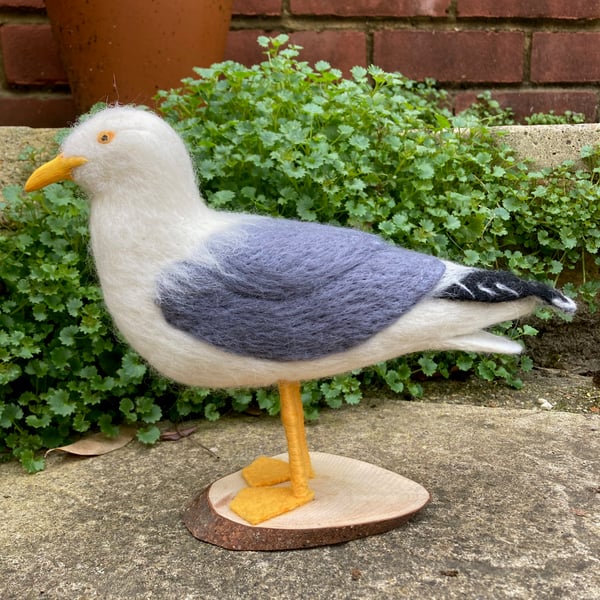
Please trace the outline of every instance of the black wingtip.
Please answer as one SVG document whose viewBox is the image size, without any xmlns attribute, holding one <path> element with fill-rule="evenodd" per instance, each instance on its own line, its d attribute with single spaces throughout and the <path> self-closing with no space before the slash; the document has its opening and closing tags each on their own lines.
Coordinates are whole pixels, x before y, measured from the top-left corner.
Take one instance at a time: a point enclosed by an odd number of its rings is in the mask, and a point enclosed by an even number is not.
<svg viewBox="0 0 600 600">
<path fill-rule="evenodd" d="M 559 310 L 571 314 L 575 312 L 577 307 L 574 301 L 563 294 L 558 290 L 540 282 L 534 281 L 526 281 L 509 272 L 474 269 L 438 293 L 437 297 L 455 300 L 483 302 L 490 303 L 508 302 L 530 297 L 535 297 L 547 304 L 553 306 Z"/>
<path fill-rule="evenodd" d="M 552 290 L 554 293 L 554 297 L 550 302 L 553 306 L 562 311 L 569 314 L 573 314 L 577 311 L 577 306 L 575 302 L 557 290 Z"/>
</svg>

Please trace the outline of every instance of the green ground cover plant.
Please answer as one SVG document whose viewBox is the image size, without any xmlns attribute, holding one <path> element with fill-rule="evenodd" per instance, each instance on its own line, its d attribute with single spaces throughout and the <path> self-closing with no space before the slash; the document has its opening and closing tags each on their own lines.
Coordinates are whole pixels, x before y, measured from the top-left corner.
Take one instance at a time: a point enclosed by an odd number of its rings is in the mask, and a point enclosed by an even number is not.
<svg viewBox="0 0 600 600">
<path fill-rule="evenodd" d="M 589 169 L 576 169 L 571 162 L 552 170 L 532 171 L 492 134 L 488 126 L 511 120 L 487 94 L 475 108 L 455 117 L 445 108 L 446 94 L 431 82 L 418 83 L 374 67 L 353 69 L 348 80 L 323 61 L 312 67 L 298 59 L 299 50 L 282 37 L 259 40 L 267 55 L 264 63 L 249 68 L 229 61 L 196 71 L 198 76 L 184 80 L 180 89 L 160 92 L 161 111 L 183 136 L 193 154 L 202 191 L 212 206 L 351 226 L 377 233 L 395 243 L 471 265 L 512 269 L 523 276 L 556 282 L 566 276 L 581 283 L 565 287 L 594 309 L 600 283 L 596 278 L 600 240 L 600 149 L 589 147 L 582 152 Z M 0 458 L 17 457 L 29 472 L 43 468 L 42 449 L 60 445 L 93 428 L 114 436 L 120 423 L 136 424 L 140 441 L 151 443 L 159 439 L 158 420 L 200 417 L 215 419 L 227 411 L 243 411 L 254 405 L 274 416 L 279 410 L 277 394 L 270 390 L 211 390 L 182 388 L 157 375 L 119 339 L 105 311 L 88 251 L 87 204 L 74 184 L 64 183 L 27 195 L 15 186 L 5 189 L 0 213 Z M 419 397 L 422 377 L 469 373 L 490 380 L 498 378 L 519 387 L 521 371 L 532 367 L 529 357 L 480 356 L 469 353 L 427 353 L 386 362 L 361 371 L 303 385 L 303 399 L 307 418 L 316 418 L 320 407 L 359 403 L 365 387 L 373 386 L 408 397 Z M 499 328 L 514 339 L 536 333 L 532 326 L 507 324 Z"/>
</svg>

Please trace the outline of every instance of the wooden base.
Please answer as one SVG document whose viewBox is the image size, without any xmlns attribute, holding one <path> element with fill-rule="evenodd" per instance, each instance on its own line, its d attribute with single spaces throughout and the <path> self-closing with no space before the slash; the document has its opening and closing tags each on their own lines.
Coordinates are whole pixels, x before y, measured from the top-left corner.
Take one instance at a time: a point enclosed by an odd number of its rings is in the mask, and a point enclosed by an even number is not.
<svg viewBox="0 0 600 600">
<path fill-rule="evenodd" d="M 429 502 L 429 493 L 420 485 L 398 474 L 358 460 L 312 451 L 310 455 L 316 477 L 309 482 L 315 493 L 315 500 L 290 512 L 252 527 L 229 509 L 229 504 L 239 490 L 246 486 L 240 471 L 218 480 L 199 494 L 183 515 L 183 521 L 194 537 L 230 550 L 272 551 L 305 548 L 335 544 L 385 532 L 400 526 Z M 287 459 L 287 454 L 282 454 L 275 458 Z"/>
</svg>

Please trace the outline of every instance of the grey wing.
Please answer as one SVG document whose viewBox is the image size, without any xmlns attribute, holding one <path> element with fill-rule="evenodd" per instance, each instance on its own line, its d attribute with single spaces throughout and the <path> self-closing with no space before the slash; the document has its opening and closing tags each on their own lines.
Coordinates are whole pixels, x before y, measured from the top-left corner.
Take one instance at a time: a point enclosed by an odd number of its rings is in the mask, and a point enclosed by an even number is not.
<svg viewBox="0 0 600 600">
<path fill-rule="evenodd" d="M 157 290 L 157 302 L 168 324 L 225 351 L 239 355 L 278 361 L 308 360 L 347 350 L 365 341 L 398 319 L 436 286 L 445 269 L 443 262 L 433 257 L 395 247 L 375 236 L 350 229 L 315 224 L 264 218 L 247 225 L 238 247 L 234 249 L 226 241 L 226 232 L 211 240 L 211 253 L 217 258 L 217 264 L 189 261 L 177 264 L 171 271 L 163 274 Z"/>
</svg>

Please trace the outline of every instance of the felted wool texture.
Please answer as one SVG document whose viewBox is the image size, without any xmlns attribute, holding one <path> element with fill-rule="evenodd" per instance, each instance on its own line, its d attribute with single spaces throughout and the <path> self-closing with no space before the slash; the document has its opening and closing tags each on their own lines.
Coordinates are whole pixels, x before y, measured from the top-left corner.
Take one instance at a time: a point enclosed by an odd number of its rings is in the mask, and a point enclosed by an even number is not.
<svg viewBox="0 0 600 600">
<path fill-rule="evenodd" d="M 509 272 L 475 269 L 466 274 L 458 281 L 437 293 L 436 297 L 455 300 L 485 302 L 496 303 L 513 301 L 517 299 L 533 296 L 538 298 L 544 302 L 567 312 L 573 312 L 576 308 L 575 303 L 557 290 L 537 281 L 526 281 Z"/>
<path fill-rule="evenodd" d="M 242 245 L 232 252 L 224 234 L 215 236 L 209 242 L 210 253 L 215 257 L 218 267 L 190 261 L 180 264 L 170 273 L 165 273 L 158 288 L 157 302 L 169 324 L 225 351 L 244 356 L 277 361 L 309 360 L 345 351 L 362 343 L 397 320 L 432 290 L 444 273 L 444 263 L 437 258 L 393 246 L 373 235 L 350 229 L 278 219 L 261 219 L 245 226 Z M 220 251 L 223 243 L 228 252 Z"/>
<path fill-rule="evenodd" d="M 198 190 L 192 162 L 182 140 L 167 123 L 151 113 L 129 107 L 113 107 L 99 112 L 72 130 L 61 149 L 64 155 L 85 157 L 89 162 L 73 170 L 72 177 L 86 192 L 91 204 L 90 234 L 92 250 L 105 301 L 116 326 L 129 344 L 159 372 L 183 384 L 216 388 L 270 385 L 282 380 L 305 380 L 322 378 L 364 367 L 405 354 L 427 350 L 463 350 L 481 352 L 519 353 L 522 348 L 517 342 L 482 331 L 493 324 L 522 317 L 536 308 L 537 300 L 533 297 L 508 302 L 486 303 L 434 298 L 437 293 L 460 280 L 473 269 L 445 261 L 445 271 L 430 295 L 426 295 L 397 320 L 362 343 L 347 350 L 311 360 L 275 361 L 232 354 L 168 324 L 156 302 L 157 286 L 166 273 L 173 273 L 176 264 L 201 263 L 212 270 L 221 268 L 212 251 L 219 251 L 220 256 L 241 251 L 249 222 L 258 218 L 249 215 L 216 211 L 206 206 Z M 110 144 L 99 144 L 98 135 L 105 130 L 113 130 L 114 136 Z"/>
</svg>

